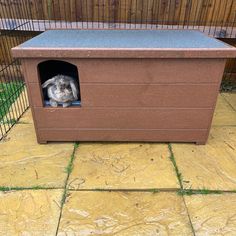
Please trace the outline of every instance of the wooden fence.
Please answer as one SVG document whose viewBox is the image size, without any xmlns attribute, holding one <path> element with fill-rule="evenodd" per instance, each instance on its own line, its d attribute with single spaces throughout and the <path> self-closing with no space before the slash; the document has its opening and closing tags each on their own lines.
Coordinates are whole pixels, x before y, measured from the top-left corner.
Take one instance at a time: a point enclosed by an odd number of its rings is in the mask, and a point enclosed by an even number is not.
<svg viewBox="0 0 236 236">
<path fill-rule="evenodd" d="M 118 22 L 151 24 L 188 25 L 201 25 L 212 26 L 210 25 L 229 27 L 234 26 L 236 9 L 236 0 L 0 0 L 0 15 L 4 15 L 8 18 L 19 18 L 28 19 L 30 14 L 30 19 L 45 20 L 83 21 L 104 22 Z"/>
</svg>

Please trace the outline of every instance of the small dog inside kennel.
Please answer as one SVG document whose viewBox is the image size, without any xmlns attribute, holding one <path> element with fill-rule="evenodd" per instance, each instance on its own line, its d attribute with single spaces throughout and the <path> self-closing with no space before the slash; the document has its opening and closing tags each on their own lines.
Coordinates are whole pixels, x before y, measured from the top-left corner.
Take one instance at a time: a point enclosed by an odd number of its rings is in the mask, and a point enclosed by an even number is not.
<svg viewBox="0 0 236 236">
<path fill-rule="evenodd" d="M 55 107 L 60 106 L 64 107 L 73 106 L 80 106 L 81 102 L 80 93 L 79 79 L 78 70 L 76 66 L 68 62 L 63 61 L 59 60 L 48 60 L 42 62 L 38 64 L 38 71 L 41 84 L 44 103 L 45 106 L 50 106 Z"/>
</svg>

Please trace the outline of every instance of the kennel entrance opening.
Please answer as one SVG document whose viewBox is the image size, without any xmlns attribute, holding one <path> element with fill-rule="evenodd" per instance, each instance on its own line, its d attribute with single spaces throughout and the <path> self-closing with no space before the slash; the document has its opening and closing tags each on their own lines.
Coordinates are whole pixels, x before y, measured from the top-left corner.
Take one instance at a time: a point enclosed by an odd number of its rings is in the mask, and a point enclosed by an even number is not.
<svg viewBox="0 0 236 236">
<path fill-rule="evenodd" d="M 51 78 L 58 75 L 62 75 L 69 76 L 73 78 L 77 81 L 79 90 L 79 94 L 78 101 L 76 101 L 72 102 L 72 105 L 77 106 L 75 105 L 79 106 L 81 103 L 80 86 L 79 75 L 77 66 L 73 64 L 66 61 L 60 60 L 47 60 L 38 64 L 38 70 L 39 78 L 41 85 L 46 81 Z M 49 105 L 49 100 L 46 89 L 42 89 L 43 100 L 46 107 Z"/>
</svg>

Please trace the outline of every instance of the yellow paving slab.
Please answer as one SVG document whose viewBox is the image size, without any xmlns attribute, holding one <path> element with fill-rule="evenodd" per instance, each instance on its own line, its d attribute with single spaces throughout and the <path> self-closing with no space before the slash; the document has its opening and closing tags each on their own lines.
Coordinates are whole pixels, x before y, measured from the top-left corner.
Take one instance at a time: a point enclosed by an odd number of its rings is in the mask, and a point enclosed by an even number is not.
<svg viewBox="0 0 236 236">
<path fill-rule="evenodd" d="M 128 143 L 81 143 L 78 148 L 75 156 L 74 167 L 69 179 L 69 188 L 74 189 L 137 189 L 158 188 L 175 189 L 179 187 L 175 172 L 172 164 L 169 158 L 170 154 L 166 144 L 150 144 Z"/>
<path fill-rule="evenodd" d="M 65 169 L 70 159 L 71 154 L 73 150 L 73 144 L 71 143 L 62 144 L 58 143 L 43 145 L 37 144 L 33 125 L 31 124 L 17 124 L 10 132 L 6 139 L 0 143 L 0 186 L 5 186 L 14 187 L 12 186 L 28 187 L 38 185 L 54 187 L 63 187 L 67 174 L 65 173 Z"/>
<path fill-rule="evenodd" d="M 60 203 L 62 196 L 62 190 L 39 190 L 35 191 L 27 190 L 24 191 L 0 192 L 0 235 L 8 236 L 19 235 L 26 236 L 28 235 L 41 236 L 45 235 L 50 236 L 55 236 L 60 213 Z"/>
<path fill-rule="evenodd" d="M 176 236 L 181 235 L 192 235 L 191 229 L 189 223 L 187 213 L 182 198 L 175 193 L 163 193 L 125 192 L 101 192 L 71 191 L 63 208 L 62 217 L 60 223 L 58 236 L 71 235 L 83 236 L 92 235 L 115 235 L 119 236 L 148 235 L 162 235 L 160 236 L 172 235 Z"/>
<path fill-rule="evenodd" d="M 185 200 L 188 210 L 195 232 L 196 236 L 220 236 L 224 235 L 231 236 L 236 236 L 236 194 L 230 194 L 214 195 L 210 195 L 202 195 L 186 196 Z"/>
<path fill-rule="evenodd" d="M 19 120 L 19 123 L 22 124 L 33 124 L 33 121 L 31 109 L 28 109 L 22 116 Z"/>
<path fill-rule="evenodd" d="M 182 144 L 173 144 L 172 147 L 176 161 L 179 170 L 182 174 L 183 178 L 183 182 L 184 188 L 203 189 L 203 188 L 215 190 L 236 190 L 236 127 L 215 127 L 211 129 L 209 140 L 206 145 Z"/>
<path fill-rule="evenodd" d="M 15 121 L 22 113 L 28 105 L 29 104 L 27 96 L 26 88 L 24 88 L 20 95 L 18 97 L 13 103 L 10 107 L 8 112 L 4 117 L 0 123 L 0 130 L 5 133 L 5 131 L 9 129 L 11 125 L 15 123 Z M 27 112 L 26 116 L 25 114 L 23 120 L 24 121 L 28 123 L 32 123 L 32 116 L 31 118 Z M 3 137 L 0 131 L 0 139 Z"/>
<path fill-rule="evenodd" d="M 236 93 L 223 93 L 222 95 L 228 102 L 233 108 L 236 112 Z"/>
<path fill-rule="evenodd" d="M 214 114 L 212 125 L 213 126 L 236 126 L 236 113 L 226 100 L 222 94 L 219 94 L 217 101 L 216 108 Z"/>
<path fill-rule="evenodd" d="M 29 103 L 28 101 L 26 88 L 24 88 L 21 93 L 17 98 L 11 105 L 8 112 L 3 119 L 5 121 L 13 119 L 16 119 L 23 111 L 24 113 L 25 108 L 27 107 Z"/>
<path fill-rule="evenodd" d="M 220 93 L 218 96 L 216 106 L 216 110 L 220 112 L 223 112 L 232 111 L 232 107 L 230 105 L 226 100 L 225 98 L 225 94 L 224 93 Z"/>
</svg>

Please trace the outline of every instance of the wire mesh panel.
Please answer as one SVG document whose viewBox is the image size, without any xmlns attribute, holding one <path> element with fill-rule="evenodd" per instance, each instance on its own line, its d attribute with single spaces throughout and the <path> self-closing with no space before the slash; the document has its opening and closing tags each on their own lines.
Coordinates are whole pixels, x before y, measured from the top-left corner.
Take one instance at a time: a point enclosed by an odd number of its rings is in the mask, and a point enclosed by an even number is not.
<svg viewBox="0 0 236 236">
<path fill-rule="evenodd" d="M 27 9 L 21 7 L 17 10 L 9 6 L 11 5 L 4 3 L 6 2 L 1 2 L 0 8 L 1 14 L 0 23 L 1 27 L 0 36 L 0 99 L 0 139 L 2 139 L 10 129 L 14 125 L 29 106 L 26 92 L 25 88 L 25 84 L 21 73 L 19 61 L 12 58 L 11 53 L 11 48 L 19 44 L 32 37 L 33 36 L 23 31 L 16 30 L 21 27 L 28 30 L 31 28 L 30 23 L 22 19 L 22 11 Z M 18 21 L 14 21 L 10 20 L 15 18 L 18 17 L 19 19 Z"/>
<path fill-rule="evenodd" d="M 23 42 L 48 29 L 86 29 L 91 28 L 102 29 L 106 28 L 117 29 L 197 29 L 211 36 L 223 39 L 232 39 L 227 42 L 235 46 L 236 25 L 236 0 L 131 0 L 9 0 L 1 0 L 0 3 L 0 140 L 16 122 L 19 118 L 28 107 L 28 102 L 23 78 L 20 69 L 19 61 L 12 58 L 10 50 L 13 47 Z M 234 78 L 235 60 L 228 60 L 224 78 Z"/>
<path fill-rule="evenodd" d="M 17 30 L 26 30 L 43 31 L 47 29 L 58 28 L 137 28 L 145 29 L 149 28 L 156 29 L 197 29 L 215 37 L 224 38 L 235 38 L 236 0 L 144 0 L 69 0 L 24 0 L 12 1 L 2 0 L 0 3 L 1 8 L 0 12 L 3 17 L 7 19 L 7 24 L 1 26 L 2 30 L 15 25 Z"/>
</svg>

